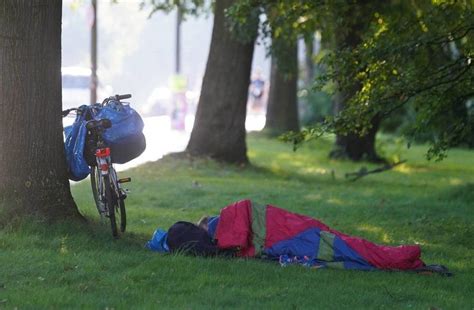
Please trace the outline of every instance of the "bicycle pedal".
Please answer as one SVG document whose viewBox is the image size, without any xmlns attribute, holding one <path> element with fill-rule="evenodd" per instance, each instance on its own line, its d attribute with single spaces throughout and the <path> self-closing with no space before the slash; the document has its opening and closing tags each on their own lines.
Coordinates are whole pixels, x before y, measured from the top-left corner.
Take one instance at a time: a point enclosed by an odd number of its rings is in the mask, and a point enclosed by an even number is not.
<svg viewBox="0 0 474 310">
<path fill-rule="evenodd" d="M 125 178 L 123 178 L 118 180 L 118 183 L 124 183 L 131 182 L 131 178 L 129 177 Z"/>
</svg>

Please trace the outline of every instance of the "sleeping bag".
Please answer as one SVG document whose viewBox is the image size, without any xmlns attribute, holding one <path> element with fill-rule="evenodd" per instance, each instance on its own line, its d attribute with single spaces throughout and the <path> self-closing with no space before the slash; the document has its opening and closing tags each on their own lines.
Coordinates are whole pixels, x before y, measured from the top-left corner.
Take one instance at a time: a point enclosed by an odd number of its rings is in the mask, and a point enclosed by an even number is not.
<svg viewBox="0 0 474 310">
<path fill-rule="evenodd" d="M 264 257 L 277 260 L 286 257 L 304 258 L 306 264 L 313 266 L 363 270 L 382 269 L 408 270 L 421 268 L 425 265 L 420 258 L 421 250 L 418 245 L 387 246 L 375 244 L 364 239 L 347 235 L 332 229 L 323 223 L 310 217 L 293 213 L 271 205 L 260 205 L 247 200 L 242 200 L 223 208 L 220 213 L 213 237 L 217 240 L 217 246 L 222 249 L 238 248 L 240 257 Z"/>
</svg>

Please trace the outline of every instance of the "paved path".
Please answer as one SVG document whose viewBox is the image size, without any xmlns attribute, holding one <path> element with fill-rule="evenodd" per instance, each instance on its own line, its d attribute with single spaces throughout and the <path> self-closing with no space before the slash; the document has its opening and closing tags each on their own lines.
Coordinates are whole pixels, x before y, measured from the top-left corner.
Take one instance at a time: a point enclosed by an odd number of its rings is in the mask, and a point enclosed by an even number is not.
<svg viewBox="0 0 474 310">
<path fill-rule="evenodd" d="M 186 121 L 186 131 L 171 130 L 171 119 L 167 116 L 158 116 L 156 117 L 149 117 L 143 118 L 145 124 L 144 131 L 147 143 L 146 151 L 137 158 L 125 164 L 121 165 L 116 164 L 114 165 L 117 171 L 123 171 L 130 168 L 135 167 L 146 162 L 155 161 L 161 158 L 165 155 L 172 152 L 178 152 L 184 150 L 188 142 L 194 119 L 190 116 Z M 246 127 L 248 131 L 257 130 L 262 130 L 265 121 L 265 117 L 260 115 L 248 115 L 246 123 Z M 64 124 L 67 125 L 72 124 L 74 118 L 64 118 Z"/>
<path fill-rule="evenodd" d="M 183 151 L 185 148 L 189 139 L 190 133 L 189 131 L 183 131 L 171 130 L 171 124 L 169 116 L 158 116 L 156 117 L 148 117 L 143 119 L 145 124 L 144 130 L 144 134 L 146 138 L 147 144 L 146 150 L 137 158 L 125 164 L 119 165 L 114 165 L 118 171 L 122 171 L 150 161 L 155 161 L 169 153 Z"/>
</svg>

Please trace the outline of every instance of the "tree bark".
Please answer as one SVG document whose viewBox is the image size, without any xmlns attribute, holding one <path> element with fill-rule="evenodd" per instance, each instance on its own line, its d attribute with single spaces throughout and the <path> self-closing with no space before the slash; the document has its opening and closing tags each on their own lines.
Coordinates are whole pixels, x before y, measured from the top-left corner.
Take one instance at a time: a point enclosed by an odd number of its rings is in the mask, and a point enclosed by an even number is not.
<svg viewBox="0 0 474 310">
<path fill-rule="evenodd" d="M 76 206 L 71 195 L 67 174 L 62 131 L 61 104 L 61 34 L 62 0 L 2 0 L 0 4 L 0 181 L 0 206 L 6 213 L 13 212 L 20 216 L 36 214 L 51 219 L 79 216 Z"/>
<path fill-rule="evenodd" d="M 270 86 L 265 125 L 264 130 L 272 134 L 277 135 L 289 131 L 295 131 L 299 130 L 298 110 L 297 101 L 297 83 L 298 75 L 297 48 L 296 41 L 283 53 L 286 59 L 279 59 L 272 55 L 271 66 Z M 285 69 L 284 71 L 280 69 L 281 65 L 280 61 L 284 61 Z"/>
<path fill-rule="evenodd" d="M 192 133 L 186 151 L 195 156 L 206 156 L 223 161 L 237 163 L 248 163 L 246 142 L 245 138 L 246 134 L 245 128 L 246 108 L 251 66 L 254 47 L 254 42 L 243 43 L 236 40 L 229 31 L 226 25 L 224 11 L 233 4 L 235 0 L 218 0 L 215 4 L 214 24 L 209 55 Z"/>
</svg>

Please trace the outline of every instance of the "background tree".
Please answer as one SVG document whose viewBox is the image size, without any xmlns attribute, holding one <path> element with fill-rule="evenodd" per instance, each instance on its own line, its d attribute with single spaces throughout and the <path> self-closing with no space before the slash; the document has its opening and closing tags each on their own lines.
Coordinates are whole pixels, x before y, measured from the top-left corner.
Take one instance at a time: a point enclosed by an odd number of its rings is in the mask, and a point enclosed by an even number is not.
<svg viewBox="0 0 474 310">
<path fill-rule="evenodd" d="M 282 40 L 279 47 L 279 53 L 272 55 L 269 94 L 267 106 L 266 121 L 264 130 L 272 134 L 278 135 L 288 131 L 299 131 L 298 109 L 297 94 L 298 72 L 297 45 L 296 38 L 292 41 Z M 272 39 L 272 45 L 275 46 L 278 41 L 277 37 Z"/>
<path fill-rule="evenodd" d="M 385 119 L 402 110 L 410 111 L 402 134 L 411 141 L 416 141 L 417 137 L 423 136 L 431 145 L 427 153 L 428 158 L 445 156 L 445 151 L 451 147 L 469 144 L 474 131 L 473 109 L 472 105 L 474 72 L 472 68 L 474 23 L 473 4 L 468 1 L 449 2 L 445 1 L 421 1 L 417 2 L 393 1 L 379 7 L 371 16 L 371 22 L 361 41 L 355 48 L 336 51 L 325 58 L 324 62 L 328 68 L 327 74 L 320 79 L 320 86 L 330 82 L 337 81 L 339 89 L 349 89 L 355 80 L 361 87 L 346 102 L 346 107 L 339 115 L 322 125 L 307 129 L 299 136 L 293 136 L 293 141 L 297 142 L 329 131 L 341 134 L 353 133 L 364 136 L 376 127 L 371 123 L 375 116 Z"/>
<path fill-rule="evenodd" d="M 312 34 L 311 32 L 304 36 L 305 55 L 304 56 L 304 70 L 303 68 L 304 76 L 304 85 L 307 87 L 311 87 L 313 83 L 315 74 L 315 63 L 314 59 L 315 49 L 314 44 L 315 46 L 315 30 Z"/>
<path fill-rule="evenodd" d="M 253 53 L 258 24 L 258 10 L 252 9 L 247 12 L 250 23 L 244 25 L 232 24 L 226 17 L 226 12 L 238 1 L 234 0 L 218 0 L 212 1 L 214 12 L 214 23 L 209 54 L 194 123 L 190 139 L 185 151 L 194 156 L 206 156 L 227 162 L 244 163 L 248 162 L 247 154 L 245 122 L 248 91 Z M 142 5 L 151 5 L 153 9 L 152 13 L 158 10 L 168 12 L 178 7 L 184 15 L 197 15 L 207 11 L 207 2 L 203 0 L 175 1 L 153 0 L 142 2 Z"/>
<path fill-rule="evenodd" d="M 346 3 L 341 1 L 317 1 L 310 3 L 304 3 L 296 1 L 266 1 L 254 2 L 242 0 L 238 3 L 240 8 L 260 5 L 266 14 L 267 19 L 262 26 L 263 36 L 272 37 L 272 43 L 270 49 L 272 56 L 272 68 L 270 90 L 265 130 L 275 133 L 280 134 L 286 131 L 298 131 L 297 93 L 298 67 L 296 48 L 296 40 L 302 36 L 311 46 L 308 50 L 310 56 L 305 58 L 312 62 L 312 40 L 316 29 L 323 29 L 325 39 L 332 42 L 330 46 L 332 50 L 353 49 L 361 42 L 363 33 L 367 29 L 369 24 L 365 15 L 371 15 L 373 5 L 366 1 L 354 1 Z M 338 133 L 336 141 L 336 148 L 331 153 L 331 157 L 342 157 L 357 160 L 364 158 L 370 160 L 379 160 L 375 150 L 375 134 L 377 130 L 379 119 L 374 117 L 373 126 L 368 134 L 362 136 L 350 133 Z M 334 104 L 334 113 L 339 114 L 345 107 L 345 101 L 349 100 L 359 89 L 360 85 L 355 81 L 350 87 L 338 88 L 333 100 Z M 240 13 L 237 9 L 233 14 L 236 19 L 245 23 L 244 8 Z M 313 63 L 306 65 L 308 71 L 306 78 L 313 75 Z M 335 81 L 335 85 L 339 84 Z"/>
<path fill-rule="evenodd" d="M 354 1 L 349 5 L 342 5 L 339 3 L 328 4 L 331 16 L 331 21 L 333 33 L 329 34 L 332 38 L 334 52 L 344 51 L 348 54 L 352 53 L 363 40 L 363 36 L 370 24 L 370 20 L 366 16 L 372 16 L 376 8 L 370 1 L 358 0 L 360 1 Z M 356 161 L 363 159 L 376 162 L 383 160 L 377 155 L 375 147 L 375 139 L 380 123 L 380 117 L 376 113 L 370 120 L 370 128 L 362 134 L 356 133 L 349 131 L 345 132 L 341 131 L 336 133 L 336 138 L 334 148 L 330 153 L 330 157 L 335 158 L 345 158 Z M 348 101 L 359 92 L 362 86 L 357 79 L 348 80 L 345 76 L 337 75 L 333 80 L 336 86 L 336 90 L 333 99 L 333 114 L 338 115 L 344 111 Z M 342 69 L 334 67 L 336 72 Z M 337 66 L 337 62 L 333 65 Z"/>
<path fill-rule="evenodd" d="M 39 214 L 48 218 L 61 218 L 79 215 L 71 194 L 67 174 L 62 133 L 61 103 L 61 30 L 62 0 L 45 0 L 40 3 L 27 0 L 6 0 L 0 2 L 0 99 L 0 206 L 18 214 Z"/>
<path fill-rule="evenodd" d="M 246 42 L 239 41 L 231 31 L 226 21 L 225 12 L 235 1 L 231 0 L 219 0 L 215 2 L 214 17 L 214 23 L 210 50 L 193 128 L 186 151 L 193 155 L 206 156 L 229 162 L 244 163 L 248 162 L 247 153 L 245 124 L 247 99 L 254 45 L 258 22 L 258 15 L 253 14 L 253 20 L 247 31 L 242 31 L 247 37 Z"/>
</svg>

